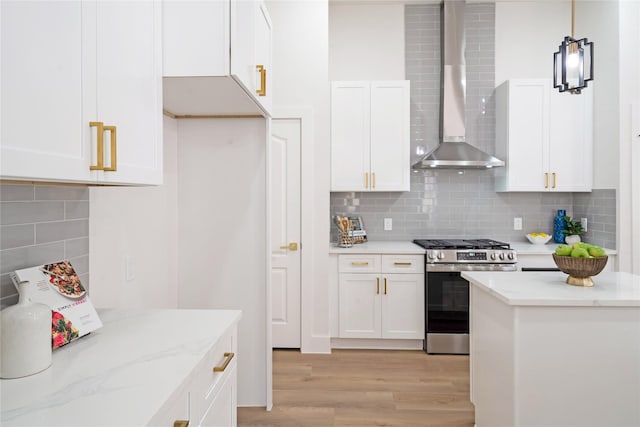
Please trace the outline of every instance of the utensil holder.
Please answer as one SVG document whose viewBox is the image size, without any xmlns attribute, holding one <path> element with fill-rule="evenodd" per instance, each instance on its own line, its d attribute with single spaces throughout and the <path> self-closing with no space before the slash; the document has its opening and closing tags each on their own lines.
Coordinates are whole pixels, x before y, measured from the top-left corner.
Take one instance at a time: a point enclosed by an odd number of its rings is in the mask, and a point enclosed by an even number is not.
<svg viewBox="0 0 640 427">
<path fill-rule="evenodd" d="M 338 246 L 340 247 L 349 248 L 353 246 L 353 239 L 349 234 L 349 230 L 341 230 L 341 233 L 339 239 Z"/>
</svg>

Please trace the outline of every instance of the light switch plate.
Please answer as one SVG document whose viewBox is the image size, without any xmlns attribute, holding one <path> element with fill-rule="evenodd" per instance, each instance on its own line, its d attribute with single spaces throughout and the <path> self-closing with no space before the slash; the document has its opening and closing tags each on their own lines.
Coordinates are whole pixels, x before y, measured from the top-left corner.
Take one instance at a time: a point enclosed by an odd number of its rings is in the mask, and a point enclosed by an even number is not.
<svg viewBox="0 0 640 427">
<path fill-rule="evenodd" d="M 585 232 L 589 231 L 588 230 L 588 223 L 587 218 L 581 218 L 581 224 L 584 231 Z"/>
<path fill-rule="evenodd" d="M 515 217 L 514 220 L 514 230 L 522 230 L 523 226 L 522 219 L 521 217 Z"/>
<path fill-rule="evenodd" d="M 392 229 L 392 218 L 384 218 L 384 231 L 391 231 Z"/>
</svg>

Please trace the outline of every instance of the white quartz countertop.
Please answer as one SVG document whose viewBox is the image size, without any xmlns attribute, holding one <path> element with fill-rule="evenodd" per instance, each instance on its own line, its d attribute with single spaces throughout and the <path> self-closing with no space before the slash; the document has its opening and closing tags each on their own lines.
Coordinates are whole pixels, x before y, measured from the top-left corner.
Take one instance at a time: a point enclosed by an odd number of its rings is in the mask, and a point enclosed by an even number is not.
<svg viewBox="0 0 640 427">
<path fill-rule="evenodd" d="M 41 373 L 18 379 L 0 380 L 1 426 L 146 426 L 156 412 L 172 395 L 207 352 L 229 327 L 240 319 L 242 312 L 229 310 L 97 310 L 104 326 L 96 331 L 53 352 L 53 365 Z"/>
<path fill-rule="evenodd" d="M 409 241 L 370 241 L 362 244 L 355 244 L 350 248 L 344 248 L 338 247 L 335 243 L 330 246 L 329 253 L 336 254 L 417 254 L 425 254 L 427 250 Z"/>
<path fill-rule="evenodd" d="M 518 256 L 523 255 L 545 255 L 554 253 L 559 244 L 552 242 L 550 242 L 544 245 L 532 244 L 527 242 L 522 243 L 510 243 L 511 248 L 515 250 Z M 613 249 L 604 248 L 607 255 L 616 255 L 617 251 Z"/>
<path fill-rule="evenodd" d="M 595 306 L 640 307 L 640 276 L 622 272 L 604 272 L 592 278 L 595 284 L 593 287 L 572 286 L 565 283 L 567 275 L 561 272 L 463 272 L 460 274 L 474 286 L 491 294 L 509 305 L 520 306 Z"/>
</svg>

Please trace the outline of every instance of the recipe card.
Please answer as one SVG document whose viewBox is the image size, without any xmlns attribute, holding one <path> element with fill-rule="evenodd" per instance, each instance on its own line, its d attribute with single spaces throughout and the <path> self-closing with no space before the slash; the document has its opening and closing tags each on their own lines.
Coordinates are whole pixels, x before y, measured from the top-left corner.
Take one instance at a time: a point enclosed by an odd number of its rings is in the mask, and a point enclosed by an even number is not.
<svg viewBox="0 0 640 427">
<path fill-rule="evenodd" d="M 101 327 L 102 323 L 85 290 L 80 281 L 79 277 L 68 259 L 59 262 L 18 270 L 10 274 L 15 287 L 21 291 L 26 292 L 31 301 L 48 305 L 52 310 L 52 348 L 56 349 Z M 20 290 L 19 287 L 21 282 L 28 282 Z"/>
</svg>

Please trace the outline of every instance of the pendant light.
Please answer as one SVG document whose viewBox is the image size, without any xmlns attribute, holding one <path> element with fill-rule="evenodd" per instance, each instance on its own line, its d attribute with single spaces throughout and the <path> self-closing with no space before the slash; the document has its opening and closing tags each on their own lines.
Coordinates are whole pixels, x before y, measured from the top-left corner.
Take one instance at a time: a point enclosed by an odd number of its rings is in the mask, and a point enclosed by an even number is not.
<svg viewBox="0 0 640 427">
<path fill-rule="evenodd" d="M 578 39 L 574 39 L 575 0 L 571 1 L 571 36 L 566 36 L 563 40 L 559 47 L 559 51 L 554 52 L 554 88 L 558 88 L 560 92 L 568 91 L 573 94 L 580 94 L 582 89 L 587 88 L 587 82 L 593 80 L 593 42 L 588 42 L 587 38 Z"/>
</svg>

